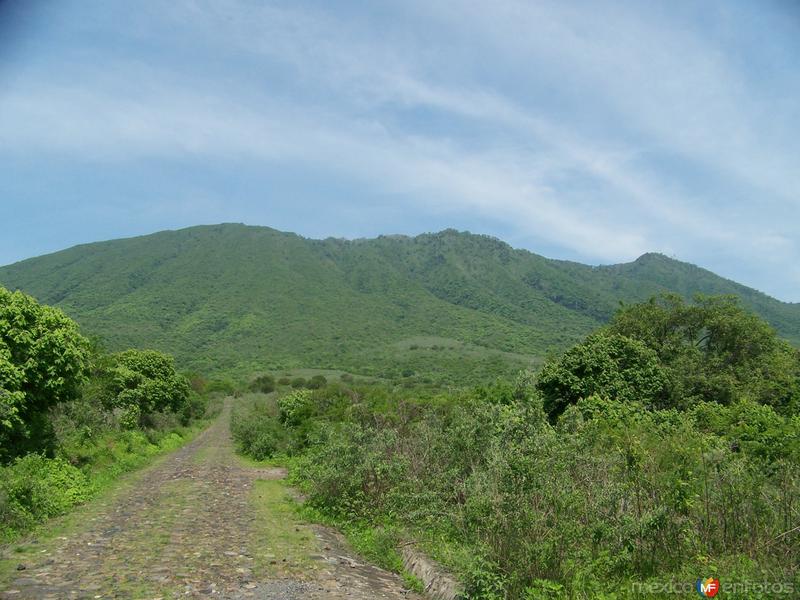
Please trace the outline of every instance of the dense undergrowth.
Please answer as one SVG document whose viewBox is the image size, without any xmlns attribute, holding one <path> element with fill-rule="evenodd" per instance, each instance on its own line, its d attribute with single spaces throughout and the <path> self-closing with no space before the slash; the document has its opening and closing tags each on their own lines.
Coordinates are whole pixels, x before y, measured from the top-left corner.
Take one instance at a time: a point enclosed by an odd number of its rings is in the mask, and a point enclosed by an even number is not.
<svg viewBox="0 0 800 600">
<path fill-rule="evenodd" d="M 672 300 L 624 310 L 609 328 L 563 356 L 552 359 L 540 375 L 523 374 L 515 381 L 444 393 L 414 393 L 400 388 L 330 385 L 320 389 L 247 396 L 237 408 L 231 425 L 240 450 L 260 458 L 287 454 L 294 481 L 306 491 L 309 510 L 349 531 L 368 550 L 388 557 L 399 542 L 410 537 L 461 577 L 469 598 L 604 598 L 659 597 L 643 590 L 665 590 L 668 585 L 686 586 L 710 575 L 740 586 L 725 597 L 766 598 L 800 589 L 800 535 L 800 418 L 796 413 L 800 370 L 796 352 L 727 301 L 703 301 L 692 307 Z M 649 323 L 663 335 L 651 348 L 646 336 L 632 325 Z"/>
</svg>

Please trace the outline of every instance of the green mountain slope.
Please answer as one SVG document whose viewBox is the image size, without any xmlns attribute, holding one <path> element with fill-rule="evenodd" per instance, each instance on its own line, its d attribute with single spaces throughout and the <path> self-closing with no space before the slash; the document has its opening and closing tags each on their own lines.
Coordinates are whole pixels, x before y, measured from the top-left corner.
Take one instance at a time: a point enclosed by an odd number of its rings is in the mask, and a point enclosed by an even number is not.
<svg viewBox="0 0 800 600">
<path fill-rule="evenodd" d="M 630 264 L 597 267 L 549 259 L 511 247 L 495 238 L 451 231 L 414 237 L 388 236 L 370 240 L 312 240 L 264 227 L 229 224 L 162 232 L 147 236 L 83 245 L 0 268 L 0 285 L 25 291 L 73 316 L 87 332 L 99 335 L 110 349 L 146 345 L 174 353 L 183 367 L 206 371 L 250 372 L 266 368 L 329 367 L 382 376 L 410 375 L 452 382 L 475 380 L 538 363 L 547 352 L 567 347 L 606 320 L 621 300 L 633 302 L 668 289 L 686 295 L 694 293 L 735 293 L 794 343 L 800 342 L 800 305 L 783 303 L 694 266 L 649 253 Z"/>
</svg>

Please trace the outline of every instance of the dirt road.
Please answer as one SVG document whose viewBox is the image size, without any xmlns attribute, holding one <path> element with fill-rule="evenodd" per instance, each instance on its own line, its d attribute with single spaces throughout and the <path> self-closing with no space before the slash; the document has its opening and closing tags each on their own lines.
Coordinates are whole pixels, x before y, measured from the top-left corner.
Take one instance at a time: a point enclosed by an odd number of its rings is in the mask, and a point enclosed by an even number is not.
<svg viewBox="0 0 800 600">
<path fill-rule="evenodd" d="M 349 551 L 340 536 L 332 530 L 299 522 L 281 480 L 285 473 L 280 469 L 261 469 L 246 466 L 234 455 L 228 427 L 231 405 L 229 401 L 216 421 L 194 441 L 132 477 L 118 492 L 79 511 L 80 522 L 50 541 L 28 542 L 17 572 L 6 584 L 0 584 L 0 598 L 146 598 L 307 599 L 349 599 L 356 600 L 421 598 L 407 591 L 399 577 L 367 564 Z"/>
</svg>

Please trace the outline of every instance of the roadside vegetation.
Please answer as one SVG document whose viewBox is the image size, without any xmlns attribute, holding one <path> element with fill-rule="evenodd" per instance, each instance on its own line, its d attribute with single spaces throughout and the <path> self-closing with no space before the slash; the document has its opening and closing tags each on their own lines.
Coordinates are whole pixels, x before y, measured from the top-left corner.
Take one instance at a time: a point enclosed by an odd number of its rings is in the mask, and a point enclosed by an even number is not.
<svg viewBox="0 0 800 600">
<path fill-rule="evenodd" d="M 712 575 L 726 581 L 779 582 L 800 590 L 800 416 L 800 354 L 761 319 L 746 311 L 732 297 L 704 297 L 689 303 L 674 295 L 622 307 L 609 323 L 561 355 L 551 357 L 540 371 L 475 387 L 439 392 L 388 385 L 354 385 L 342 381 L 309 390 L 276 385 L 269 395 L 254 392 L 242 398 L 233 415 L 232 430 L 240 451 L 257 458 L 281 457 L 291 466 L 291 478 L 307 494 L 306 510 L 348 531 L 366 550 L 396 564 L 396 546 L 412 539 L 461 578 L 469 598 L 635 598 L 634 584 L 695 581 Z M 761 597 L 750 590 L 740 597 Z"/>
<path fill-rule="evenodd" d="M 97 494 L 122 473 L 144 465 L 154 456 L 181 446 L 215 410 L 197 376 L 191 381 L 177 372 L 171 357 L 152 350 L 128 350 L 110 355 L 81 334 L 76 324 L 57 309 L 37 303 L 32 297 L 0 288 L 0 542 L 12 541 L 48 518 L 63 514 Z"/>
</svg>

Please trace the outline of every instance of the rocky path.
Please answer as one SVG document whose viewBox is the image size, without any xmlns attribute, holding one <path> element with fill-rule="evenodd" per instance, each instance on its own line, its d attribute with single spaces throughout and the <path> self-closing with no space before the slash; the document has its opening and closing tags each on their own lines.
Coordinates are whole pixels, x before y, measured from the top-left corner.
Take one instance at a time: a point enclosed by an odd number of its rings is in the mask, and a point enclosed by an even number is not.
<svg viewBox="0 0 800 600">
<path fill-rule="evenodd" d="M 79 516 L 84 520 L 63 536 L 46 542 L 32 542 L 36 549 L 20 556 L 20 568 L 6 585 L 0 584 L 0 598 L 121 598 L 150 599 L 185 598 L 265 599 L 349 599 L 356 600 L 420 598 L 405 589 L 399 577 L 367 564 L 349 552 L 340 535 L 328 529 L 299 522 L 279 480 L 286 474 L 280 469 L 249 468 L 234 455 L 228 427 L 230 400 L 215 423 L 188 445 L 134 476 L 134 480 L 117 494 L 84 509 Z"/>
</svg>

